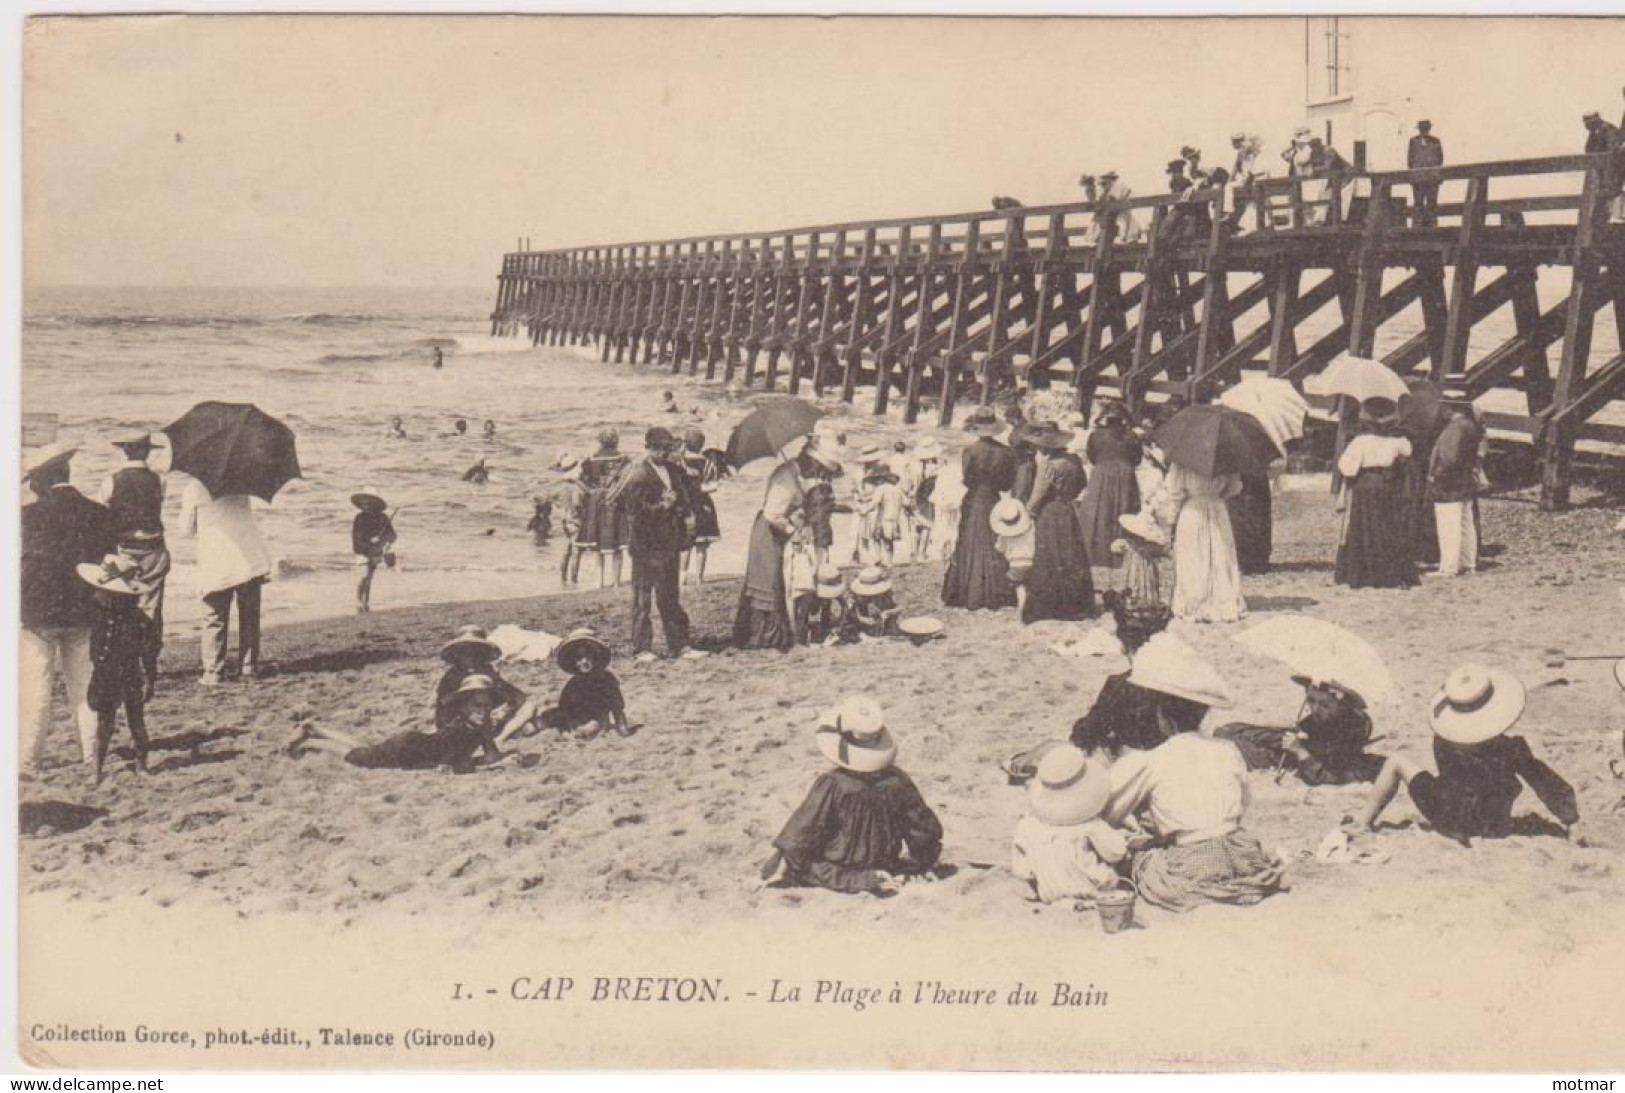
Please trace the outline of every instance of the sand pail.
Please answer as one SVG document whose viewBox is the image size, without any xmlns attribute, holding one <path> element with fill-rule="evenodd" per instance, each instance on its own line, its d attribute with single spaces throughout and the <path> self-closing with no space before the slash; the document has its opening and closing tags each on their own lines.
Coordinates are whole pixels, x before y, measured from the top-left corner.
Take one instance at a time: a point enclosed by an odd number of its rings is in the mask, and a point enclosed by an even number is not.
<svg viewBox="0 0 1625 1093">
<path fill-rule="evenodd" d="M 1096 902 L 1103 932 L 1113 934 L 1123 931 L 1132 924 L 1137 895 L 1133 887 L 1119 886 L 1100 892 Z"/>
</svg>

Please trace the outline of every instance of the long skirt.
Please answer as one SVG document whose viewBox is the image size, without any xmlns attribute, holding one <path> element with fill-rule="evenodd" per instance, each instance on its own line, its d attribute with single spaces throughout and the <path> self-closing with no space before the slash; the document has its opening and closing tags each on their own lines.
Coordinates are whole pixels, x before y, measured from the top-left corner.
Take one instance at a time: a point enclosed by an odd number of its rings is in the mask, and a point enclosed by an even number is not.
<svg viewBox="0 0 1625 1093">
<path fill-rule="evenodd" d="M 749 545 L 746 574 L 734 625 L 734 644 L 741 648 L 769 648 L 788 650 L 794 643 L 794 634 L 786 596 L 784 557 L 788 537 L 759 513 L 752 528 Z"/>
<path fill-rule="evenodd" d="M 1163 604 L 1159 567 L 1157 557 L 1130 544 L 1126 546 L 1122 559 L 1122 590 L 1130 605 L 1136 607 L 1147 607 Z"/>
<path fill-rule="evenodd" d="M 1180 508 L 1173 547 L 1174 581 L 1171 609 L 1175 616 L 1197 622 L 1230 622 L 1246 616 L 1247 606 L 1241 591 L 1241 579 L 1234 536 L 1225 502 L 1217 499 L 1192 497 Z"/>
<path fill-rule="evenodd" d="M 978 487 L 967 494 L 963 503 L 956 545 L 945 575 L 942 596 L 945 606 L 972 609 L 995 609 L 1014 605 L 1016 600 L 1015 588 L 1009 579 L 1006 559 L 997 548 L 997 538 L 990 524 L 991 513 L 998 500 L 997 492 Z"/>
<path fill-rule="evenodd" d="M 1141 498 L 1136 469 L 1128 463 L 1116 460 L 1104 460 L 1095 466 L 1083 495 L 1076 503 L 1086 549 L 1092 565 L 1103 567 L 1114 567 L 1121 564 L 1121 558 L 1110 551 L 1111 543 L 1124 534 L 1118 520 L 1121 515 L 1134 513 L 1140 510 Z"/>
<path fill-rule="evenodd" d="M 1440 548 L 1432 501 L 1428 496 L 1424 458 L 1414 456 L 1407 463 L 1408 468 L 1405 478 L 1405 499 L 1407 522 L 1413 541 L 1414 559 L 1421 564 L 1436 565 L 1440 560 Z"/>
<path fill-rule="evenodd" d="M 1151 848 L 1136 856 L 1131 874 L 1141 897 L 1153 905 L 1176 912 L 1185 912 L 1205 903 L 1255 904 L 1281 889 L 1286 866 L 1266 853 L 1258 839 L 1243 829 L 1226 835 L 1185 846 Z"/>
<path fill-rule="evenodd" d="M 1252 575 L 1268 573 L 1272 548 L 1272 499 L 1270 482 L 1267 475 L 1258 476 L 1246 475 L 1242 477 L 1242 492 L 1226 501 L 1235 538 L 1238 563 L 1243 575 Z"/>
<path fill-rule="evenodd" d="M 1363 470 L 1351 484 L 1334 576 L 1336 583 L 1353 588 L 1407 588 L 1418 584 L 1414 552 L 1415 538 L 1407 528 L 1406 493 L 1403 483 L 1404 466 Z"/>
<path fill-rule="evenodd" d="M 1076 620 L 1093 616 L 1095 612 L 1095 597 L 1090 568 L 1090 556 L 1086 549 L 1074 506 L 1069 502 L 1056 501 L 1043 506 L 1036 521 L 1034 557 L 1026 582 L 1027 592 L 1023 621 L 1028 623 L 1046 619 Z"/>
</svg>

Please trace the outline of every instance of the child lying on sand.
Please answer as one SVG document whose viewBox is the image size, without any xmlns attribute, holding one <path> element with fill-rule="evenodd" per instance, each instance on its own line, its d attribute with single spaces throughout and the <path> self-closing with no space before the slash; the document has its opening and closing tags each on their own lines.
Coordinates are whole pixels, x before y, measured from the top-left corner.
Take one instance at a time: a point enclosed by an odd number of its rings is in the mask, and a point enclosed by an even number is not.
<svg viewBox="0 0 1625 1093">
<path fill-rule="evenodd" d="M 537 725 L 575 733 L 583 739 L 595 737 L 607 727 L 612 727 L 621 736 L 630 736 L 635 730 L 626 717 L 625 703 L 617 677 L 607 670 L 613 655 L 609 647 L 589 630 L 576 630 L 556 649 L 555 658 L 560 668 L 571 676 L 562 689 L 556 705 L 541 712 L 536 719 Z"/>
<path fill-rule="evenodd" d="M 453 716 L 430 734 L 408 729 L 374 745 L 362 745 L 350 734 L 305 723 L 288 746 L 289 756 L 299 759 L 307 749 L 336 754 L 352 765 L 373 769 L 425 770 L 445 766 L 461 774 L 472 770 L 476 765 L 497 763 L 504 757 L 496 743 L 496 712 L 502 696 L 498 685 L 488 676 L 470 675 L 463 679 L 447 708 Z"/>
<path fill-rule="evenodd" d="M 851 697 L 823 715 L 815 735 L 818 748 L 836 767 L 821 774 L 773 844 L 777 850 L 761 872 L 765 882 L 780 875 L 791 884 L 824 887 L 840 892 L 894 893 L 907 875 L 924 875 L 938 864 L 943 831 L 940 822 L 907 775 L 893 765 L 896 749 L 879 704 L 866 697 Z"/>
<path fill-rule="evenodd" d="M 537 714 L 537 706 L 519 689 L 504 679 L 495 667 L 502 654 L 500 647 L 488 640 L 485 631 L 478 626 L 468 625 L 460 628 L 456 637 L 441 648 L 441 658 L 449 664 L 437 686 L 435 717 L 437 727 L 444 727 L 454 722 L 458 715 L 456 696 L 463 681 L 471 675 L 485 676 L 492 681 L 499 695 L 498 705 L 506 709 L 508 716 L 495 740 L 500 744 L 532 722 Z"/>
</svg>

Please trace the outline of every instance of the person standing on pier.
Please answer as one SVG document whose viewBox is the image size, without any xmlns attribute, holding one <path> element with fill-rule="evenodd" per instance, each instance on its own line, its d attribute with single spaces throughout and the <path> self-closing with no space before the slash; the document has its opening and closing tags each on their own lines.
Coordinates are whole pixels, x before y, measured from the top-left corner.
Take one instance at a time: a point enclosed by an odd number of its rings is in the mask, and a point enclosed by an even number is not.
<svg viewBox="0 0 1625 1093">
<path fill-rule="evenodd" d="M 1421 119 L 1417 124 L 1417 134 L 1409 140 L 1407 152 L 1407 168 L 1412 171 L 1441 168 L 1444 164 L 1444 155 L 1441 141 L 1431 133 L 1431 121 Z M 1440 183 L 1436 181 L 1411 183 L 1415 204 L 1415 221 L 1418 225 L 1431 226 L 1436 223 L 1437 199 Z"/>
<path fill-rule="evenodd" d="M 153 447 L 150 434 L 139 433 L 112 442 L 124 455 L 125 463 L 104 481 L 97 500 L 112 513 L 114 535 L 120 555 L 137 568 L 134 583 L 139 588 L 138 607 L 150 624 L 146 631 L 148 645 L 141 657 L 146 679 L 144 701 L 151 701 L 155 691 L 158 661 L 162 646 L 164 592 L 172 561 L 163 535 L 162 506 L 166 490 L 164 478 L 151 469 L 147 462 Z"/>
<path fill-rule="evenodd" d="M 682 467 L 678 441 L 668 429 L 656 426 L 645 433 L 646 458 L 628 471 L 617 500 L 629 523 L 628 548 L 632 561 L 632 635 L 634 660 L 652 661 L 652 610 L 659 609 L 668 655 L 675 658 L 688 650 L 689 620 L 680 603 L 681 555 L 689 543 L 690 496 L 695 489 Z"/>
<path fill-rule="evenodd" d="M 1233 191 L 1233 208 L 1227 219 L 1228 225 L 1234 230 L 1239 230 L 1245 212 L 1254 199 L 1253 191 L 1256 184 L 1265 174 L 1258 163 L 1262 148 L 1262 141 L 1258 136 L 1239 131 L 1232 135 L 1231 144 L 1235 154 L 1231 175 Z"/>
</svg>

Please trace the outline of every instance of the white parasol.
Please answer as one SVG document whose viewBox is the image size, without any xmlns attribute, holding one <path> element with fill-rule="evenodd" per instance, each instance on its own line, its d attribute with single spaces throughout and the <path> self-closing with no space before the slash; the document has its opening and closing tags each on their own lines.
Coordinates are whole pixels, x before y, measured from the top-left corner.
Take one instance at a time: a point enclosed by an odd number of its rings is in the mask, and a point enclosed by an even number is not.
<svg viewBox="0 0 1625 1093">
<path fill-rule="evenodd" d="M 1233 640 L 1255 651 L 1285 664 L 1293 672 L 1320 682 L 1334 682 L 1357 692 L 1369 702 L 1381 699 L 1393 691 L 1393 679 L 1375 649 L 1361 637 L 1334 623 L 1302 616 L 1287 616 L 1268 620 L 1234 636 Z"/>
<path fill-rule="evenodd" d="M 1334 359 L 1324 371 L 1306 380 L 1304 386 L 1309 393 L 1324 396 L 1345 395 L 1362 402 L 1375 398 L 1385 398 L 1396 402 L 1410 392 L 1404 381 L 1396 372 L 1379 361 L 1358 357 L 1345 353 Z"/>
<path fill-rule="evenodd" d="M 1251 375 L 1235 386 L 1223 392 L 1219 399 L 1220 404 L 1248 415 L 1257 421 L 1280 451 L 1285 454 L 1286 442 L 1304 436 L 1304 421 L 1309 409 L 1308 404 L 1288 380 Z"/>
</svg>

